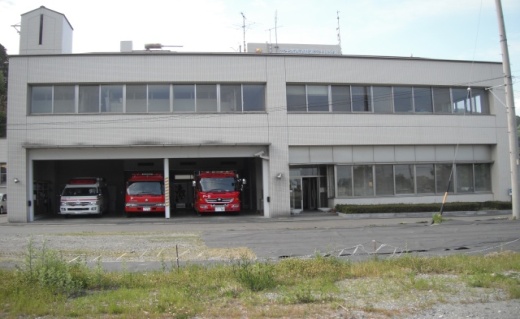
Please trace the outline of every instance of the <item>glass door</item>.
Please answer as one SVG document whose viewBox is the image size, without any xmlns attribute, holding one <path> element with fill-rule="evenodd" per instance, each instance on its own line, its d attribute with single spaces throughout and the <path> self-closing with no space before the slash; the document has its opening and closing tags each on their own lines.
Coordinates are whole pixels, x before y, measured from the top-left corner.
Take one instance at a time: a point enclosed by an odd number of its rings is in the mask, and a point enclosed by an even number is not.
<svg viewBox="0 0 520 319">
<path fill-rule="evenodd" d="M 291 198 L 290 202 L 291 208 L 291 212 L 298 213 L 302 211 L 303 202 L 302 201 L 302 180 L 300 177 L 290 178 L 290 190 Z"/>
</svg>

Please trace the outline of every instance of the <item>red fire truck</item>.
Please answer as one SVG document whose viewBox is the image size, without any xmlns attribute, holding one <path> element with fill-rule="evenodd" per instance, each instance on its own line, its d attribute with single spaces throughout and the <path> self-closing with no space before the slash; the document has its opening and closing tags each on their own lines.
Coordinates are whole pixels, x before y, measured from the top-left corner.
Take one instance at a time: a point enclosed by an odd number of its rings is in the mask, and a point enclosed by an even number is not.
<svg viewBox="0 0 520 319">
<path fill-rule="evenodd" d="M 234 171 L 199 171 L 194 174 L 195 178 L 193 182 L 194 190 L 194 209 L 198 214 L 207 213 L 222 212 L 239 213 L 241 209 L 240 194 L 243 188 L 246 183 L 246 179 L 240 179 L 238 174 Z"/>
<path fill-rule="evenodd" d="M 131 216 L 132 214 L 155 213 L 165 213 L 164 177 L 162 173 L 132 173 L 128 179 L 126 184 L 125 205 L 125 212 L 127 216 Z"/>
</svg>

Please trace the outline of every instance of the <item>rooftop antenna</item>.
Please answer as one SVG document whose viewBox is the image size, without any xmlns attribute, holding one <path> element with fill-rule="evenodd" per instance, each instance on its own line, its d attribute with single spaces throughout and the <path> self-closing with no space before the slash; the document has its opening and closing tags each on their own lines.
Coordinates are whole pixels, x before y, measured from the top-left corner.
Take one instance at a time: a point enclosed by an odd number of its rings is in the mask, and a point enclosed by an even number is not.
<svg viewBox="0 0 520 319">
<path fill-rule="evenodd" d="M 16 30 L 19 35 L 20 33 L 20 26 L 22 25 L 18 24 L 15 24 L 10 26 L 12 27 Z"/>
<path fill-rule="evenodd" d="M 340 26 L 340 22 L 339 11 L 337 11 L 337 29 L 336 27 L 337 33 L 338 44 L 340 47 L 340 51 L 341 49 L 341 41 Z"/>
<path fill-rule="evenodd" d="M 184 47 L 181 45 L 165 45 L 158 43 L 147 43 L 149 44 L 145 44 L 145 49 L 148 51 L 154 49 L 161 49 L 165 47 Z"/>
<path fill-rule="evenodd" d="M 245 37 L 246 31 L 246 27 L 245 22 L 246 18 L 243 12 L 241 12 L 241 14 L 243 18 L 243 26 L 242 24 L 243 32 L 243 52 L 246 52 L 246 41 Z"/>
<path fill-rule="evenodd" d="M 275 10 L 274 13 L 274 42 L 275 46 L 274 46 L 277 50 L 278 52 L 278 10 Z"/>
<path fill-rule="evenodd" d="M 270 47 L 272 45 L 271 32 L 273 29 L 275 32 L 275 49 L 278 49 L 277 31 L 278 28 L 283 26 L 278 26 L 277 23 L 277 11 L 275 11 L 275 26 L 272 28 L 267 29 L 266 31 L 269 31 L 269 43 Z M 270 51 L 269 49 L 270 53 L 271 53 L 271 48 Z"/>
</svg>

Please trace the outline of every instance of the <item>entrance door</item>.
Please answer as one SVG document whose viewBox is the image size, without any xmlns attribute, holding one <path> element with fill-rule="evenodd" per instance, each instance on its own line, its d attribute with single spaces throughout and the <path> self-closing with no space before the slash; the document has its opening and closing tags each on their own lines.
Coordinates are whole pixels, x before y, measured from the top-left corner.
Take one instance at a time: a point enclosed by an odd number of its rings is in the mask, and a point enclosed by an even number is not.
<svg viewBox="0 0 520 319">
<path fill-rule="evenodd" d="M 173 183 L 173 188 L 171 192 L 172 192 L 173 196 L 174 208 L 181 209 L 189 208 L 191 205 L 190 206 L 189 186 L 190 186 L 188 181 L 181 181 Z"/>
<path fill-rule="evenodd" d="M 302 196 L 303 202 L 303 210 L 316 210 L 318 207 L 318 178 L 314 177 L 302 177 L 303 192 Z"/>
</svg>

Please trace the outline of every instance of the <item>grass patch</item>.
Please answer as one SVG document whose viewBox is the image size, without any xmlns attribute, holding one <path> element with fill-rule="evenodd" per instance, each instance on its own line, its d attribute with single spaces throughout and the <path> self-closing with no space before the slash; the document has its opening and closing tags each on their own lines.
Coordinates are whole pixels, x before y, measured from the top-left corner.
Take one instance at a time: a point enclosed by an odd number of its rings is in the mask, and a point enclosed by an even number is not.
<svg viewBox="0 0 520 319">
<path fill-rule="evenodd" d="M 351 317 L 360 311 L 368 314 L 398 317 L 438 303 L 466 303 L 520 298 L 520 253 L 505 252 L 482 256 L 457 255 L 427 258 L 410 256 L 393 259 L 353 262 L 317 256 L 311 259 L 285 259 L 278 262 L 255 262 L 247 258 L 240 258 L 230 264 L 188 265 L 175 269 L 164 267 L 161 271 L 143 272 L 106 272 L 99 266 L 87 267 L 84 261 L 67 262 L 60 256 L 60 252 L 29 245 L 24 263 L 14 270 L 0 269 L 0 317 L 9 318 L 41 317 L 164 318 L 223 318 L 302 317 Z"/>
</svg>

